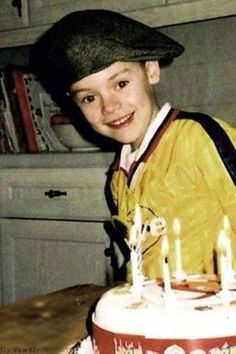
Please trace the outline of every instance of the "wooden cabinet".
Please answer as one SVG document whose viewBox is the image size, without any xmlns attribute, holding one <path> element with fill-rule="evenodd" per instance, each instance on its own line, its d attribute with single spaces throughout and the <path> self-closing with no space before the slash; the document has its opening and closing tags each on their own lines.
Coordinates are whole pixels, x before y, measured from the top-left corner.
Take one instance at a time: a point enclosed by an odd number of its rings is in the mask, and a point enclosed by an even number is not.
<svg viewBox="0 0 236 354">
<path fill-rule="evenodd" d="M 169 25 L 202 20 L 226 16 L 235 15 L 236 0 L 227 1 L 221 0 L 197 0 L 193 1 L 185 0 L 146 0 L 148 1 L 138 0 L 130 1 L 122 0 L 118 1 L 114 0 L 72 0 L 68 1 L 64 0 L 21 0 L 22 6 L 22 17 L 18 17 L 16 9 L 11 6 L 12 2 L 7 0 L 2 0 L 0 10 L 0 48 L 31 44 L 51 26 L 57 20 L 72 11 L 95 8 L 100 8 L 118 11 L 143 22 L 153 27 L 160 27 Z"/>
<path fill-rule="evenodd" d="M 109 238 L 104 229 L 104 221 L 109 218 L 109 213 L 105 198 L 104 190 L 107 167 L 54 167 L 43 168 L 34 166 L 7 168 L 3 166 L 0 170 L 0 221 L 1 255 L 0 261 L 1 269 L 1 291 L 2 303 L 12 302 L 22 298 L 45 293 L 76 285 L 85 283 L 104 284 L 112 279 L 112 271 L 110 267 L 110 259 L 105 257 L 104 252 L 109 243 Z M 35 157 L 31 157 L 32 162 Z"/>
<path fill-rule="evenodd" d="M 30 6 L 31 12 L 30 21 L 31 25 L 42 25 L 50 23 L 53 23 L 65 15 L 73 11 L 83 10 L 88 9 L 94 9 L 98 8 L 103 9 L 107 9 L 124 13 L 132 11 L 139 9 L 140 10 L 145 9 L 156 6 L 158 2 L 161 3 L 164 1 L 151 0 L 145 1 L 139 0 L 133 1 L 119 0 L 121 1 L 113 0 L 89 0 L 91 1 L 83 0 L 69 0 L 71 1 L 63 0 L 30 0 Z"/>
<path fill-rule="evenodd" d="M 1 0 L 0 11 L 0 29 L 1 31 L 10 30 L 27 27 L 29 24 L 28 2 L 28 0 L 21 0 L 21 5 L 19 2 L 20 7 L 16 7 L 12 5 L 12 1 L 6 0 Z"/>
</svg>

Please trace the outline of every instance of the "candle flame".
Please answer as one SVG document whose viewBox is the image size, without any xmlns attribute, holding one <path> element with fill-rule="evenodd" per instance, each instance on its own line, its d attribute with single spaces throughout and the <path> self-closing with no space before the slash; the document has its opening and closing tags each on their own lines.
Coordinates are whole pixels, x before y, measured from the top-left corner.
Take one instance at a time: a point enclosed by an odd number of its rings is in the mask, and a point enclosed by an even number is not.
<svg viewBox="0 0 236 354">
<path fill-rule="evenodd" d="M 142 225 L 141 214 L 141 210 L 138 204 L 137 204 L 135 208 L 134 218 L 134 222 L 131 226 L 129 236 L 129 240 L 128 242 L 130 247 L 135 247 L 140 238 L 141 241 L 142 235 Z"/>
<path fill-rule="evenodd" d="M 227 252 L 226 251 L 226 247 L 227 239 L 228 238 L 226 233 L 225 230 L 222 229 L 219 234 L 218 241 L 218 249 L 223 253 Z"/>
<path fill-rule="evenodd" d="M 168 255 L 169 249 L 169 243 L 167 235 L 164 235 L 163 237 L 161 249 L 162 256 L 165 257 Z"/>
<path fill-rule="evenodd" d="M 179 237 L 181 229 L 181 227 L 180 222 L 178 218 L 174 218 L 173 225 L 173 230 L 176 235 L 177 236 Z"/>
<path fill-rule="evenodd" d="M 231 228 L 229 219 L 227 215 L 224 215 L 223 218 L 223 228 L 227 233 L 229 232 Z"/>
<path fill-rule="evenodd" d="M 135 225 L 132 225 L 130 229 L 129 243 L 130 247 L 132 247 L 136 245 L 138 237 L 138 233 Z"/>
</svg>

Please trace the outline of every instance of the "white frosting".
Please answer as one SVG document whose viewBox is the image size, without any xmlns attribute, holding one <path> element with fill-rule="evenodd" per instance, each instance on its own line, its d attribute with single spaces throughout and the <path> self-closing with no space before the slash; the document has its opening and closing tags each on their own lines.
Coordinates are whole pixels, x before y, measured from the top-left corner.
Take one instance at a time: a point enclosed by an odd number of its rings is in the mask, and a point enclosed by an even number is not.
<svg viewBox="0 0 236 354">
<path fill-rule="evenodd" d="M 149 338 L 163 339 L 180 338 L 184 339 L 205 338 L 209 338 L 229 336 L 236 336 L 236 284 L 232 284 L 231 289 L 229 292 L 230 301 L 230 305 L 223 305 L 221 296 L 219 292 L 215 294 L 205 291 L 207 283 L 207 279 L 196 279 L 197 283 L 195 290 L 189 290 L 173 289 L 173 296 L 168 299 L 165 298 L 163 288 L 154 281 L 145 281 L 141 299 L 135 302 L 132 296 L 130 284 L 126 284 L 115 287 L 104 294 L 97 304 L 93 319 L 94 323 L 103 329 L 117 333 L 143 335 Z"/>
</svg>

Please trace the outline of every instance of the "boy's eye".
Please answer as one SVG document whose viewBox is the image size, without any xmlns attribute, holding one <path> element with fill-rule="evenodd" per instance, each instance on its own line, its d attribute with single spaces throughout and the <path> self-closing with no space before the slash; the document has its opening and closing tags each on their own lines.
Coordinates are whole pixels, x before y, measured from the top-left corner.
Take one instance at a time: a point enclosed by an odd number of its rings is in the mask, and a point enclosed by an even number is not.
<svg viewBox="0 0 236 354">
<path fill-rule="evenodd" d="M 95 96 L 93 95 L 89 95 L 85 97 L 84 97 L 80 100 L 82 104 L 83 103 L 90 103 L 94 101 L 95 100 Z"/>
<path fill-rule="evenodd" d="M 126 86 L 127 86 L 128 82 L 127 80 L 122 80 L 124 81 L 119 81 L 118 83 L 118 87 L 122 89 L 123 88 Z"/>
</svg>

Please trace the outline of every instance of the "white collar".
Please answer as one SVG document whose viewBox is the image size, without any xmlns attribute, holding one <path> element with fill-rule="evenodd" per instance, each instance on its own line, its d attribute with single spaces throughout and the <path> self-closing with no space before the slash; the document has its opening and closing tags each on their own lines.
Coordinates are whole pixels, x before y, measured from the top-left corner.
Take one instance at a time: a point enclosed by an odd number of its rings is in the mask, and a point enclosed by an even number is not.
<svg viewBox="0 0 236 354">
<path fill-rule="evenodd" d="M 123 168 L 128 171 L 130 166 L 131 165 L 133 161 L 138 160 L 140 156 L 141 156 L 148 146 L 150 141 L 166 117 L 171 107 L 169 103 L 166 103 L 158 112 L 156 116 L 149 126 L 141 143 L 138 149 L 132 152 L 130 144 L 124 144 L 121 150 L 120 159 L 120 167 Z"/>
</svg>

